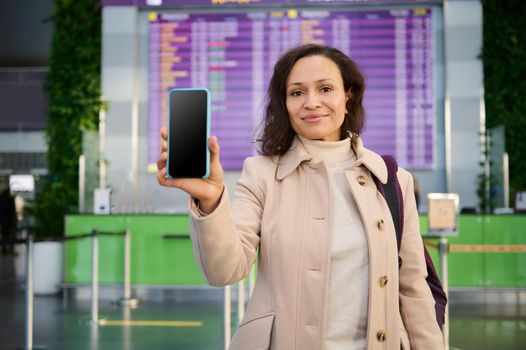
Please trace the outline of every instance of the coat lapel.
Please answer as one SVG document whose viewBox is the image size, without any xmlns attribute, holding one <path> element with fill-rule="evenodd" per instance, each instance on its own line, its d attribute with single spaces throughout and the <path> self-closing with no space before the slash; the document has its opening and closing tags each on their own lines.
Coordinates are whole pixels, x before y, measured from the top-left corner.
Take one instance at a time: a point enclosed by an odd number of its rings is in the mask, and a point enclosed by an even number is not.
<svg viewBox="0 0 526 350">
<path fill-rule="evenodd" d="M 279 158 L 278 163 L 276 174 L 276 178 L 279 182 L 282 180 L 295 170 L 302 162 L 311 160 L 313 158 L 306 151 L 300 139 L 296 135 L 290 148 L 284 155 Z"/>
</svg>

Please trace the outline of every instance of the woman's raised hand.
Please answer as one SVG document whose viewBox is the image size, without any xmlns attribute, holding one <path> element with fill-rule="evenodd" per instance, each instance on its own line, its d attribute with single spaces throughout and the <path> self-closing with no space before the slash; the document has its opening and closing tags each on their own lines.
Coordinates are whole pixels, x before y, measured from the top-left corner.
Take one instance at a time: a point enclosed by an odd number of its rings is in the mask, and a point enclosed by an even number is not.
<svg viewBox="0 0 526 350">
<path fill-rule="evenodd" d="M 208 141 L 210 153 L 210 166 L 208 179 L 187 179 L 183 178 L 173 179 L 166 178 L 167 150 L 167 129 L 162 127 L 160 131 L 161 137 L 161 152 L 157 162 L 157 166 L 158 170 L 157 175 L 158 182 L 163 186 L 178 188 L 186 192 L 191 196 L 199 201 L 199 209 L 205 213 L 211 213 L 218 205 L 224 189 L 224 183 L 223 170 L 220 161 L 220 148 L 216 136 L 211 136 Z"/>
</svg>

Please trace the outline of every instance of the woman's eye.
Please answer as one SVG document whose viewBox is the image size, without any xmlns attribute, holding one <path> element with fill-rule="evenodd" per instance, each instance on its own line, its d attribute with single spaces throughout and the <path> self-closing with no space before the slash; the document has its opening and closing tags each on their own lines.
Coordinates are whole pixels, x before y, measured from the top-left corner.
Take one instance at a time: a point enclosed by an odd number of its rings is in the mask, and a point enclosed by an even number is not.
<svg viewBox="0 0 526 350">
<path fill-rule="evenodd" d="M 332 87 L 328 86 L 323 86 L 321 89 L 322 92 L 329 92 L 333 90 Z"/>
<path fill-rule="evenodd" d="M 292 91 L 290 94 L 290 95 L 295 97 L 300 96 L 301 96 L 302 92 L 298 90 L 294 90 L 296 91 Z"/>
</svg>

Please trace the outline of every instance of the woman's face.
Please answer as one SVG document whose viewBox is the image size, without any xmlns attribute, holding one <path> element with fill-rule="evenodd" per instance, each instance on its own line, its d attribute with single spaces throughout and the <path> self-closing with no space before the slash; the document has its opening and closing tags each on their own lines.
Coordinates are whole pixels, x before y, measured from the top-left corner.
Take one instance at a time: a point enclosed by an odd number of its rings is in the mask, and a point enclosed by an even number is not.
<svg viewBox="0 0 526 350">
<path fill-rule="evenodd" d="M 287 79 L 286 86 L 286 105 L 292 127 L 297 134 L 313 140 L 336 141 L 340 140 L 340 129 L 344 121 L 346 110 L 346 103 L 351 94 L 345 93 L 341 74 L 337 65 L 330 59 L 320 55 L 315 55 L 299 59 L 294 65 Z"/>
</svg>

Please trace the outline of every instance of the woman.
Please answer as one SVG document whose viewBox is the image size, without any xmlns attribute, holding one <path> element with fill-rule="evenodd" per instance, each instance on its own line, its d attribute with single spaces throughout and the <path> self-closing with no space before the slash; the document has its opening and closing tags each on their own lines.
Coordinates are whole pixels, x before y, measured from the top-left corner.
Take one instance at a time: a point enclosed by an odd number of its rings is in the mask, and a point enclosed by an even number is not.
<svg viewBox="0 0 526 350">
<path fill-rule="evenodd" d="M 363 147 L 359 135 L 364 123 L 363 97 L 364 79 L 353 61 L 337 49 L 315 45 L 305 45 L 286 52 L 276 64 L 268 91 L 268 100 L 259 156 L 247 158 L 231 204 L 224 184 L 217 139 L 211 136 L 209 143 L 211 154 L 210 175 L 208 179 L 166 179 L 166 129 L 162 130 L 162 149 L 158 164 L 158 179 L 161 185 L 180 188 L 190 194 L 191 237 L 197 262 L 209 284 L 220 286 L 231 284 L 247 276 L 257 258 L 258 270 L 256 285 L 244 318 L 231 343 L 231 349 L 299 349 L 443 349 L 442 335 L 435 320 L 434 301 L 425 280 L 426 270 L 411 177 L 407 171 L 399 168 L 398 175 L 404 197 L 404 230 L 400 253 L 403 263 L 399 272 L 395 230 L 387 204 L 376 188 L 373 176 L 386 183 L 387 169 L 381 157 Z"/>
</svg>

